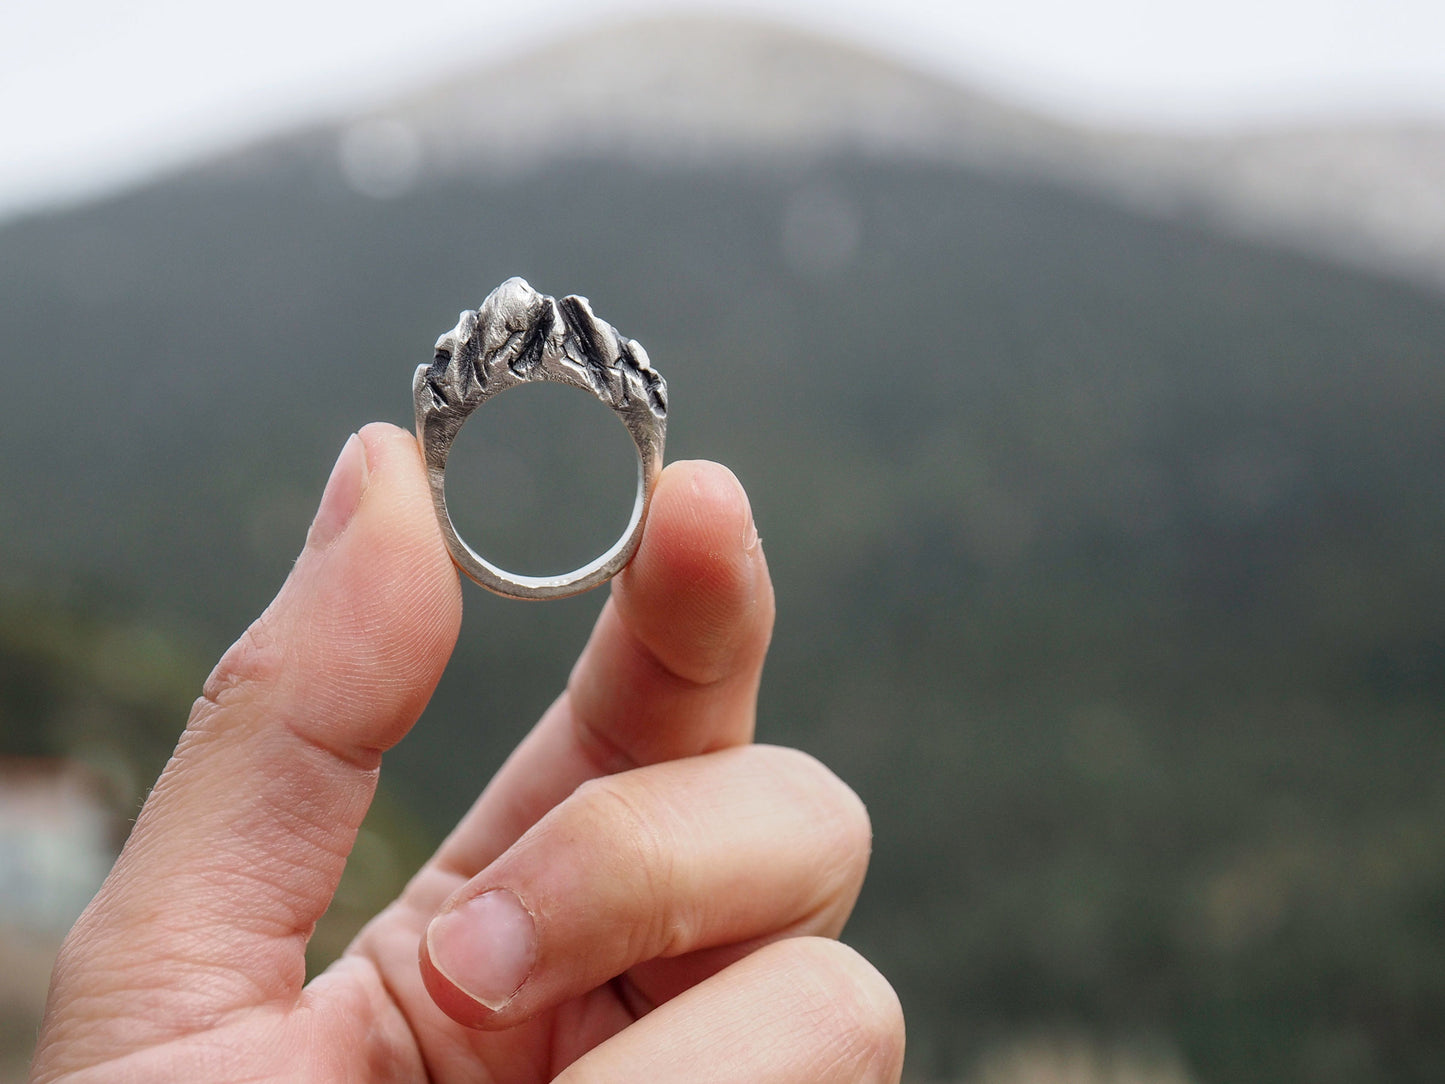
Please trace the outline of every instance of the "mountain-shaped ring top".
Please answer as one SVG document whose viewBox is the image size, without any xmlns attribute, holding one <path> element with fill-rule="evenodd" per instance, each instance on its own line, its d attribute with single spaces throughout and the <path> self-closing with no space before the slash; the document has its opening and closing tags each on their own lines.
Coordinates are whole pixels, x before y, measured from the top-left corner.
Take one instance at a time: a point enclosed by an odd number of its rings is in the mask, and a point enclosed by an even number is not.
<svg viewBox="0 0 1445 1084">
<path fill-rule="evenodd" d="M 462 311 L 455 327 L 438 338 L 432 363 L 417 366 L 413 381 L 416 430 L 423 452 L 435 510 L 452 559 L 476 583 L 506 597 L 526 599 L 560 598 L 580 593 L 606 582 L 630 561 L 640 542 L 653 487 L 662 468 L 667 412 L 667 387 L 640 344 L 596 317 L 585 297 L 567 296 L 559 300 L 534 290 L 521 278 L 510 278 L 491 292 L 478 309 Z M 588 391 L 615 411 L 632 436 L 638 456 L 638 485 L 633 511 L 624 533 L 610 549 L 579 569 L 561 576 L 527 576 L 508 572 L 487 561 L 459 537 L 446 506 L 445 471 L 452 443 L 470 414 L 494 395 L 531 380 L 561 383 Z"/>
</svg>

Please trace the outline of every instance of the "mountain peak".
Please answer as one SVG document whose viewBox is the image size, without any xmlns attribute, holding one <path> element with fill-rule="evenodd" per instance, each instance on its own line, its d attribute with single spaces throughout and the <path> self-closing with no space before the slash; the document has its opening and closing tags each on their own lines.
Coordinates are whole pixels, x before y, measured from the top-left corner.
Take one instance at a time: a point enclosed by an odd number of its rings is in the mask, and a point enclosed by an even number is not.
<svg viewBox="0 0 1445 1084">
<path fill-rule="evenodd" d="M 1059 126 L 856 45 L 775 23 L 709 16 L 673 16 L 605 24 L 570 35 L 537 51 L 448 76 L 433 89 L 371 115 L 366 121 L 403 125 L 415 133 L 430 160 L 445 167 L 509 171 L 557 155 L 605 153 L 660 163 L 686 164 L 743 157 L 795 158 L 845 150 L 872 154 L 955 158 L 994 143 L 1013 145 L 1025 134 L 1058 135 Z"/>
<path fill-rule="evenodd" d="M 1445 282 L 1445 127 L 1380 124 L 1356 129 L 1289 129 L 1207 137 L 1096 130 L 1058 122 L 861 46 L 780 23 L 716 16 L 670 16 L 606 23 L 578 31 L 535 50 L 439 74 L 433 88 L 352 120 L 340 128 L 338 151 L 343 173 L 355 189 L 378 196 L 400 193 L 421 174 L 505 175 L 532 170 L 555 159 L 599 156 L 661 167 L 754 162 L 789 167 L 837 154 L 956 163 L 1061 181 L 1153 215 L 1193 217 L 1230 231 L 1438 285 Z"/>
</svg>

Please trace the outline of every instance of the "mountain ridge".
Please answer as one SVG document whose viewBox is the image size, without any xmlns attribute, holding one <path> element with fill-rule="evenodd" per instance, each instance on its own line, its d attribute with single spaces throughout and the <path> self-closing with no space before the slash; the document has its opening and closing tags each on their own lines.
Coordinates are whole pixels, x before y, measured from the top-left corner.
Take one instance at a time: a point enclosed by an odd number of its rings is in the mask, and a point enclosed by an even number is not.
<svg viewBox="0 0 1445 1084">
<path fill-rule="evenodd" d="M 1436 292 L 1445 289 L 1445 122 L 1312 122 L 1205 135 L 1094 126 L 1067 121 L 841 37 L 751 17 L 698 14 L 642 17 L 585 27 L 506 57 L 438 62 L 431 88 L 400 95 L 388 104 L 348 110 L 189 159 L 117 188 L 122 193 L 193 169 L 246 171 L 269 150 L 326 134 L 350 184 L 363 194 L 385 198 L 406 190 L 424 173 L 516 174 L 570 157 L 620 157 L 657 168 L 728 162 L 796 169 L 834 153 L 858 153 L 960 164 L 1073 185 L 1150 216 L 1185 220 L 1423 285 Z"/>
<path fill-rule="evenodd" d="M 384 198 L 406 189 L 421 173 L 502 175 L 543 168 L 547 162 L 576 157 L 613 157 L 660 168 L 736 162 L 797 169 L 838 152 L 962 165 L 1072 184 L 1144 214 L 1196 220 L 1238 236 L 1290 247 L 1355 266 L 1445 289 L 1445 125 L 1420 122 L 1309 124 L 1218 135 L 1187 135 L 1085 126 L 1060 120 L 849 41 L 782 24 L 742 18 L 697 15 L 642 18 L 580 30 L 509 59 L 439 72 L 434 87 L 320 127 L 333 133 L 344 175 L 362 193 Z"/>
</svg>

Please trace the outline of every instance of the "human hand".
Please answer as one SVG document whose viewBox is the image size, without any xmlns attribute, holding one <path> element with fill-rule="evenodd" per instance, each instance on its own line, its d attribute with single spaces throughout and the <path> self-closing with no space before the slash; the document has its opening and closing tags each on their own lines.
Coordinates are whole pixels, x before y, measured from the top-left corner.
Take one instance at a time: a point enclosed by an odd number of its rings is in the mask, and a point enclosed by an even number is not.
<svg viewBox="0 0 1445 1084">
<path fill-rule="evenodd" d="M 673 463 L 660 480 L 640 552 L 618 579 L 564 691 L 411 884 L 322 975 L 305 984 L 305 941 L 329 903 L 375 787 L 382 752 L 406 734 L 430 696 L 457 638 L 461 605 L 458 578 L 440 541 L 415 440 L 402 430 L 375 424 L 347 443 L 335 467 L 302 553 L 276 600 L 219 663 L 109 878 L 72 932 L 58 958 L 31 1080 L 124 1081 L 545 1081 L 740 1082 L 897 1081 L 901 1067 L 904 1022 L 887 981 L 837 938 L 861 885 L 869 849 L 869 820 L 854 794 L 816 761 L 790 750 L 751 745 L 757 687 L 773 619 L 772 590 L 744 494 L 728 472 L 710 463 Z"/>
</svg>

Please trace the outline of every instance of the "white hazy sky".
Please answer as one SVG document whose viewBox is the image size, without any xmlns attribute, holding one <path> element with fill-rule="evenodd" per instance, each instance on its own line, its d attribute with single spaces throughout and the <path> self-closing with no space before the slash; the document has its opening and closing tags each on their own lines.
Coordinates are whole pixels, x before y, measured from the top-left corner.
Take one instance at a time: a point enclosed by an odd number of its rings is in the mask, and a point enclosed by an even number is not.
<svg viewBox="0 0 1445 1084">
<path fill-rule="evenodd" d="M 0 0 L 0 213 L 98 191 L 252 135 L 379 98 L 475 59 L 499 56 L 578 25 L 620 16 L 701 10 L 762 15 L 860 40 L 924 67 L 1066 117 L 1112 125 L 1199 128 L 1303 119 L 1424 117 L 1445 123 L 1445 0 L 989 0 L 762 0 L 643 2 L 636 0 L 548 0 L 533 4 L 495 0 L 245 0 Z"/>
</svg>

